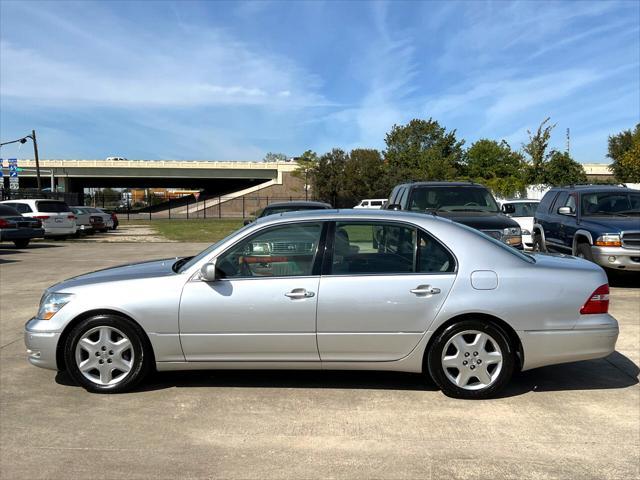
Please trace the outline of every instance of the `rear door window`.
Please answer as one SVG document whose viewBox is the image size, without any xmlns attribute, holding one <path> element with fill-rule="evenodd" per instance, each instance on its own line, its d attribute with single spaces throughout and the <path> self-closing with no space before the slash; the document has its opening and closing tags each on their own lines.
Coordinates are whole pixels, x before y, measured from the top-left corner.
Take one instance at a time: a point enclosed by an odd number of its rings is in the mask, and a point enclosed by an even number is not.
<svg viewBox="0 0 640 480">
<path fill-rule="evenodd" d="M 558 193 L 557 191 L 548 191 L 543 197 L 538 207 L 538 210 L 542 213 L 546 213 L 549 211 L 550 207 Z"/>
</svg>

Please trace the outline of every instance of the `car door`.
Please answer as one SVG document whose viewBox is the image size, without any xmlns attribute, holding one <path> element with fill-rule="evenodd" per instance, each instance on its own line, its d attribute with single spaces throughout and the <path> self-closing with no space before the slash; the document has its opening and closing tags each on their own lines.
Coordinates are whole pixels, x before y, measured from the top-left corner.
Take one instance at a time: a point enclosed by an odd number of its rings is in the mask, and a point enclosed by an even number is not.
<svg viewBox="0 0 640 480">
<path fill-rule="evenodd" d="M 383 221 L 348 221 L 333 223 L 327 237 L 327 252 L 323 266 L 318 303 L 317 325 L 318 347 L 323 365 L 333 362 L 356 361 L 392 361 L 406 356 L 418 343 L 442 306 L 455 278 L 455 259 L 445 246 L 428 234 L 409 224 Z"/>
<path fill-rule="evenodd" d="M 551 207 L 544 226 L 545 242 L 547 247 L 551 247 L 555 250 L 563 251 L 562 232 L 561 224 L 564 220 L 564 216 L 558 213 L 558 209 L 566 203 L 568 196 L 568 192 L 565 191 L 561 191 L 555 200 Z"/>
<path fill-rule="evenodd" d="M 216 259 L 216 270 L 221 279 L 208 283 L 196 277 L 185 284 L 180 303 L 180 336 L 185 357 L 189 361 L 319 361 L 316 339 L 316 311 L 320 273 L 319 247 L 321 243 L 323 222 L 295 223 L 266 228 L 233 245 Z"/>
<path fill-rule="evenodd" d="M 573 251 L 573 240 L 575 233 L 577 230 L 577 195 L 576 192 L 569 194 L 563 205 L 558 205 L 557 208 L 563 206 L 572 208 L 573 215 L 561 215 L 559 238 L 560 242 L 565 250 Z"/>
</svg>

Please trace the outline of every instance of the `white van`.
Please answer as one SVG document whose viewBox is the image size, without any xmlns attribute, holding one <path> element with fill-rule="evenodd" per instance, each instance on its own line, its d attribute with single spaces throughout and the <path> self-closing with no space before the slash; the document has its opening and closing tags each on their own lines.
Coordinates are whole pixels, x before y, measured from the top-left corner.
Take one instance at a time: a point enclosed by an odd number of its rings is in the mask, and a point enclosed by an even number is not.
<svg viewBox="0 0 640 480">
<path fill-rule="evenodd" d="M 354 209 L 381 209 L 387 200 L 388 199 L 363 199 L 359 204 L 354 207 Z"/>
<path fill-rule="evenodd" d="M 53 237 L 64 238 L 76 234 L 77 228 L 75 215 L 64 201 L 51 199 L 17 199 L 15 200 L 7 200 L 0 203 L 7 205 L 14 208 L 25 217 L 36 218 L 40 220 L 45 231 L 45 237 Z"/>
</svg>

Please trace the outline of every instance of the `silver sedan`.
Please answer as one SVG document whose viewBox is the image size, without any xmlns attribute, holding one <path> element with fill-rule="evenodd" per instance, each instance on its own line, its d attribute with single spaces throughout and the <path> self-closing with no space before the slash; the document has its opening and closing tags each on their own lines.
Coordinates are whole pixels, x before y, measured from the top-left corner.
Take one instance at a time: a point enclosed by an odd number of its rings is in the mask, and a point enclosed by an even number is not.
<svg viewBox="0 0 640 480">
<path fill-rule="evenodd" d="M 81 385 L 91 392 L 120 392 L 133 388 L 150 370 L 233 369 L 350 369 L 407 371 L 428 374 L 446 395 L 461 398 L 491 397 L 506 385 L 514 371 L 567 362 L 604 357 L 614 351 L 618 333 L 617 321 L 608 313 L 608 287 L 606 273 L 595 264 L 574 257 L 523 254 L 471 228 L 434 216 L 390 211 L 336 210 L 292 213 L 266 217 L 248 225 L 194 257 L 154 261 L 101 270 L 61 282 L 45 290 L 37 315 L 26 324 L 25 339 L 30 363 L 41 367 L 67 371 Z"/>
</svg>

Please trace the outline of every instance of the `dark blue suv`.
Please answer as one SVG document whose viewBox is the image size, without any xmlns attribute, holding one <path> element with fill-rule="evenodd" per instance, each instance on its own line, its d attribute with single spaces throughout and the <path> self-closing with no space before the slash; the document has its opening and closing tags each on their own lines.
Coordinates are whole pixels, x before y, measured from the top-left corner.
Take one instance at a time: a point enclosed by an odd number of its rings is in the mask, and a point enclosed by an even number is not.
<svg viewBox="0 0 640 480">
<path fill-rule="evenodd" d="M 539 205 L 535 214 L 533 232 L 534 250 L 566 253 L 587 259 L 607 268 L 640 272 L 640 191 L 618 186 L 594 185 L 583 185 L 553 188 L 545 194 Z"/>
</svg>

